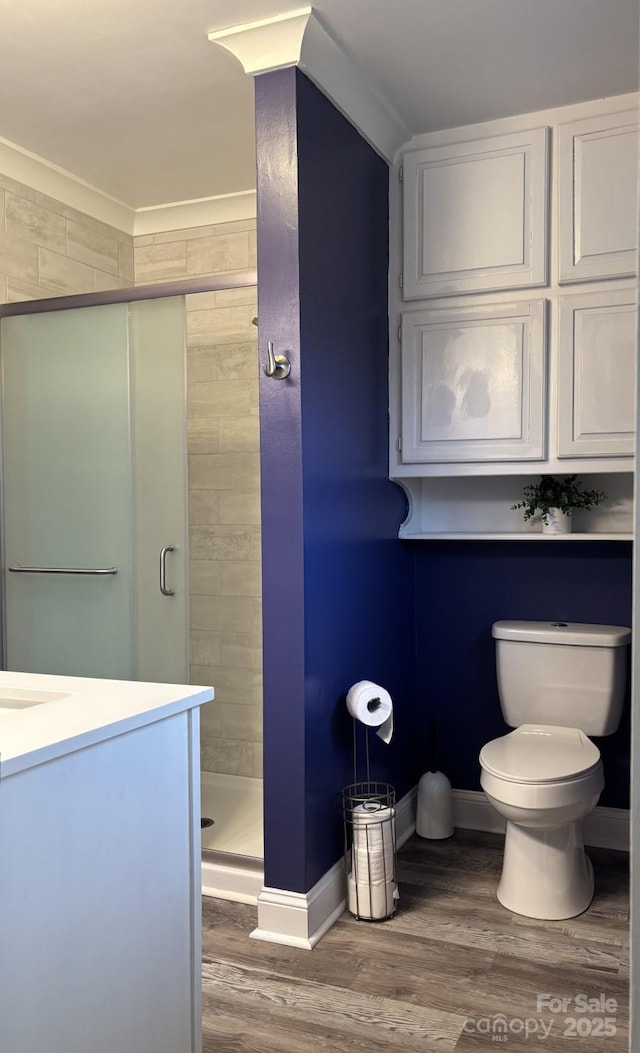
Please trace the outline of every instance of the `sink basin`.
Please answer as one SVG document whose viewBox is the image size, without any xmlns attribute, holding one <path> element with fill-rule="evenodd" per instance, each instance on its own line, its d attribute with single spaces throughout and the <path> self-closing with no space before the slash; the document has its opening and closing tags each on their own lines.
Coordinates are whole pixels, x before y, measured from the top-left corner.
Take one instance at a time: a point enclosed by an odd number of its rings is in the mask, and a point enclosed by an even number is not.
<svg viewBox="0 0 640 1053">
<path fill-rule="evenodd" d="M 69 697 L 69 693 L 18 689 L 20 688 L 2 687 L 0 691 L 0 713 L 20 710 L 40 705 L 44 703 Z"/>
</svg>

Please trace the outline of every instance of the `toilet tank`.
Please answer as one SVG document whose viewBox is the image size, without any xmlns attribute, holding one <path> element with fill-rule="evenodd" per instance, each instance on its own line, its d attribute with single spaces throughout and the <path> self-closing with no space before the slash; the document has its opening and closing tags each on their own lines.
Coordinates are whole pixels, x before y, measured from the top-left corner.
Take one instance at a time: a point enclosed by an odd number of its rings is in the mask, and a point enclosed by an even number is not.
<svg viewBox="0 0 640 1053">
<path fill-rule="evenodd" d="M 512 727 L 533 723 L 579 728 L 589 736 L 608 736 L 617 730 L 621 716 L 626 686 L 628 647 L 632 633 L 628 627 L 560 622 L 498 621 L 492 626 L 492 634 L 496 641 L 496 661 L 499 696 L 504 719 Z"/>
</svg>

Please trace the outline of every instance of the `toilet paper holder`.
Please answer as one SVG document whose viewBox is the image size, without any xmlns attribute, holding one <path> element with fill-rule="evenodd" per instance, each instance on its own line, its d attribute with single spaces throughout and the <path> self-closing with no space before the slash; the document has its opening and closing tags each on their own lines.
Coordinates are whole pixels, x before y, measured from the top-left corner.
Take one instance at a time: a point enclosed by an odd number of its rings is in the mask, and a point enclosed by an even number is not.
<svg viewBox="0 0 640 1053">
<path fill-rule="evenodd" d="M 398 898 L 397 879 L 395 813 L 396 794 L 392 786 L 384 782 L 367 781 L 353 784 L 344 788 L 342 793 L 347 891 L 347 903 L 350 913 L 360 920 L 381 921 L 392 917 L 396 910 Z"/>
<path fill-rule="evenodd" d="M 369 729 L 364 727 L 366 780 L 358 781 L 357 747 L 357 723 L 354 719 L 353 739 L 354 761 L 354 782 L 342 790 L 342 808 L 344 832 L 344 852 L 347 887 L 347 903 L 350 913 L 359 920 L 376 921 L 386 920 L 395 914 L 398 900 L 396 830 L 396 794 L 393 786 L 385 782 L 372 780 L 370 774 Z"/>
</svg>

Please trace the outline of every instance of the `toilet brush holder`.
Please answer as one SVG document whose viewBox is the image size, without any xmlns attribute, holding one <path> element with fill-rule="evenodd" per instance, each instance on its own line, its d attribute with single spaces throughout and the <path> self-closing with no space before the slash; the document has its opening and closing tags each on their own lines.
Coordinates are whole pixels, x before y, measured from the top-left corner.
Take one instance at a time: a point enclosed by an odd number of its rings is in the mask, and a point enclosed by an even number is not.
<svg viewBox="0 0 640 1053">
<path fill-rule="evenodd" d="M 446 775 L 436 769 L 436 742 L 435 723 L 431 721 L 431 769 L 420 778 L 418 786 L 416 833 L 421 837 L 431 839 L 446 839 L 454 834 L 452 792 L 451 784 Z"/>
</svg>

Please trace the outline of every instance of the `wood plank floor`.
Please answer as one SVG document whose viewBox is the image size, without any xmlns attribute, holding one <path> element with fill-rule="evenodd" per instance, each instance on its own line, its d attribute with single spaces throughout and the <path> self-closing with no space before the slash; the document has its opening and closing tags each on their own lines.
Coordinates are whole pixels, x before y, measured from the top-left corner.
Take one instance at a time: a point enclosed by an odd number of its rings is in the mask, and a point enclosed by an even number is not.
<svg viewBox="0 0 640 1053">
<path fill-rule="evenodd" d="M 366 923 L 345 914 L 311 952 L 248 939 L 256 920 L 255 907 L 205 898 L 203 905 L 203 1053 L 430 1053 L 480 1053 L 500 1049 L 520 1053 L 538 1048 L 547 1053 L 628 1053 L 628 857 L 622 853 L 589 848 L 596 875 L 596 894 L 590 909 L 578 918 L 559 922 L 536 921 L 511 914 L 496 901 L 495 892 L 501 868 L 503 838 L 497 835 L 460 830 L 451 841 L 435 842 L 413 837 L 399 853 L 400 904 L 395 918 L 382 923 Z M 616 1000 L 606 1005 L 591 1003 L 587 1012 L 577 1012 L 577 997 Z M 570 1001 L 565 1011 L 553 1011 L 559 1003 L 536 1005 L 539 994 Z"/>
</svg>

